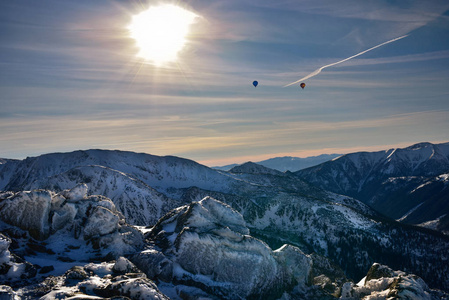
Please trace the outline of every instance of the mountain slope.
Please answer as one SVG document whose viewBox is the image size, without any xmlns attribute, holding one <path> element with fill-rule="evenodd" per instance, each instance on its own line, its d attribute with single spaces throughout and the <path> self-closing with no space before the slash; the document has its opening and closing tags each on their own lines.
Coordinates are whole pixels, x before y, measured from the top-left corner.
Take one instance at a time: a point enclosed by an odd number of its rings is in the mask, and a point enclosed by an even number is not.
<svg viewBox="0 0 449 300">
<path fill-rule="evenodd" d="M 4 166 L 3 170 L 0 174 L 1 190 L 22 190 L 27 184 L 40 179 L 60 174 L 76 167 L 85 166 L 97 165 L 105 167 L 128 174 L 133 177 L 156 189 L 163 190 L 168 187 L 173 187 L 173 183 L 176 182 L 176 188 L 186 188 L 191 186 L 195 186 L 206 189 L 222 182 L 225 188 L 227 177 L 216 171 L 190 160 L 170 156 L 162 157 L 141 153 L 137 153 L 122 151 L 96 150 L 87 150 L 85 151 L 76 151 L 69 153 L 58 153 L 48 154 L 30 158 L 20 161 L 15 161 L 11 165 L 8 161 Z"/>
<path fill-rule="evenodd" d="M 181 202 L 168 197 L 163 194 L 158 192 L 138 179 L 133 178 L 129 175 L 103 166 L 84 166 L 74 168 L 60 174 L 34 181 L 32 183 L 24 185 L 24 189 L 28 190 L 37 189 L 46 189 L 58 191 L 70 189 L 80 183 L 86 184 L 90 195 L 105 195 L 113 201 L 117 208 L 125 217 L 128 223 L 136 225 L 145 226 L 156 223 L 159 218 L 170 210 L 183 204 Z"/>
<path fill-rule="evenodd" d="M 447 178 L 449 171 L 449 143 L 437 144 L 422 143 L 401 149 L 393 149 L 376 152 L 361 152 L 348 154 L 323 164 L 296 172 L 296 175 L 317 186 L 334 192 L 347 195 L 361 200 L 380 212 L 392 218 L 398 219 L 402 218 L 405 222 L 417 224 L 436 219 L 449 213 Z M 409 213 L 414 209 L 414 213 Z"/>
<path fill-rule="evenodd" d="M 185 159 L 173 157 L 160 157 L 129 152 L 90 150 L 62 154 L 48 155 L 16 162 L 7 169 L 9 173 L 1 174 L 2 178 L 13 178 L 5 186 L 12 189 L 49 187 L 63 189 L 70 184 L 84 183 L 111 198 L 120 199 L 120 195 L 154 195 L 148 198 L 148 206 L 154 207 L 157 214 L 162 214 L 164 209 L 157 210 L 163 198 L 174 203 L 188 204 L 210 196 L 229 205 L 243 216 L 251 235 L 264 241 L 274 250 L 286 243 L 297 247 L 307 254 L 316 253 L 329 258 L 344 269 L 346 276 L 360 280 L 374 262 L 388 265 L 392 268 L 411 271 L 436 287 L 449 290 L 449 280 L 441 275 L 449 272 L 444 255 L 449 247 L 448 238 L 429 230 L 419 229 L 381 218 L 367 206 L 351 198 L 324 191 L 305 182 L 290 172 L 284 173 L 250 164 L 234 173 L 214 170 Z M 131 203 L 146 200 L 129 197 L 129 215 L 138 215 L 139 206 Z M 128 193 L 127 186 L 136 189 L 136 193 Z M 114 204 L 118 211 L 120 205 Z"/>
</svg>

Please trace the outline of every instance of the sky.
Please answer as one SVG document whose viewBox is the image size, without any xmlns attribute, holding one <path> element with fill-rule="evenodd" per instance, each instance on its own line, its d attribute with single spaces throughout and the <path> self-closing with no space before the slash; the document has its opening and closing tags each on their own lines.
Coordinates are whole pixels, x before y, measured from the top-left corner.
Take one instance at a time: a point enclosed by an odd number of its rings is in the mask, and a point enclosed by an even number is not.
<svg viewBox="0 0 449 300">
<path fill-rule="evenodd" d="M 271 0 L 107 1 L 14 0 L 0 2 L 0 157 L 18 159 L 48 153 L 92 149 L 113 149 L 187 158 L 209 166 L 256 161 L 282 156 L 306 157 L 327 153 L 347 153 L 359 151 L 374 151 L 407 146 L 420 142 L 449 142 L 449 2 L 445 0 L 412 1 L 408 0 Z M 178 5 L 198 15 L 189 29 L 186 44 L 172 63 L 157 65 L 138 56 L 139 49 L 128 28 L 134 16 L 150 7 L 168 3 Z M 337 62 L 380 44 L 404 35 L 408 36 L 326 69 L 307 80 L 305 89 L 288 84 L 306 76 L 321 67 Z M 255 79 L 260 83 L 256 88 L 252 84 Z"/>
</svg>

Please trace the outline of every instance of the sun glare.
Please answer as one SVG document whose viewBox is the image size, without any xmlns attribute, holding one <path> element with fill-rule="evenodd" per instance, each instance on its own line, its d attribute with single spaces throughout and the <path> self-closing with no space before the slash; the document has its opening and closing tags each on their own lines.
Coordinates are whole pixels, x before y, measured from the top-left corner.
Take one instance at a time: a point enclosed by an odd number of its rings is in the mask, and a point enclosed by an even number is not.
<svg viewBox="0 0 449 300">
<path fill-rule="evenodd" d="M 135 39 L 136 43 L 140 50 L 138 56 L 153 62 L 157 65 L 176 60 L 179 52 L 184 46 L 186 42 L 186 37 L 189 32 L 189 28 L 198 16 L 192 12 L 175 5 L 162 5 L 151 7 L 147 10 L 140 13 L 134 16 L 131 23 L 128 28 L 130 32 L 130 36 Z"/>
</svg>

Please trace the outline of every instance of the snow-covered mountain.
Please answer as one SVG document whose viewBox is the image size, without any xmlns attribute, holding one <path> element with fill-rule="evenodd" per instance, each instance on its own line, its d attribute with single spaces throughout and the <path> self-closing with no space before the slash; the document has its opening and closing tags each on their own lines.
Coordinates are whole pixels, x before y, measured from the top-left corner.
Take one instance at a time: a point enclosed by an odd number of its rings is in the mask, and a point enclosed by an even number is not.
<svg viewBox="0 0 449 300">
<path fill-rule="evenodd" d="M 0 165 L 1 189 L 13 191 L 0 193 L 1 217 L 1 230 L 11 241 L 8 251 L 14 252 L 34 265 L 47 266 L 42 260 L 43 255 L 61 256 L 64 261 L 74 260 L 82 265 L 87 275 L 82 279 L 106 287 L 115 273 L 111 271 L 112 265 L 107 266 L 101 281 L 92 269 L 102 269 L 99 265 L 86 267 L 84 261 L 118 259 L 120 250 L 146 275 L 145 286 L 151 287 L 150 281 L 154 281 L 158 290 L 171 298 L 180 299 L 192 294 L 201 297 L 234 299 L 238 295 L 263 299 L 273 284 L 280 288 L 274 292 L 276 297 L 285 293 L 296 299 L 331 299 L 340 296 L 348 277 L 358 282 L 375 262 L 418 275 L 433 288 L 449 289 L 447 254 L 449 238 L 430 230 L 406 226 L 391 220 L 386 220 L 366 205 L 352 198 L 332 193 L 308 184 L 289 171 L 284 173 L 253 164 L 246 164 L 230 172 L 218 171 L 185 159 L 117 151 L 89 150 L 69 153 L 50 154 L 21 161 L 7 161 Z M 96 198 L 103 203 L 95 214 L 95 220 L 105 219 L 113 230 L 83 235 L 96 203 Z M 277 278 L 263 277 L 265 273 L 242 278 L 242 274 L 227 267 L 245 265 L 245 260 L 259 262 L 261 270 Z M 297 270 L 285 267 L 292 264 L 289 257 L 297 257 L 298 261 L 312 261 L 312 273 L 305 271 L 304 266 Z M 142 223 L 149 226 L 141 244 L 135 231 L 119 231 Z M 19 216 L 31 216 L 34 211 L 39 211 L 41 216 L 29 227 L 22 217 L 13 217 L 22 209 L 28 209 Z M 217 265 L 211 266 L 200 258 L 208 256 L 217 258 Z M 47 189 L 30 193 L 44 196 L 45 202 L 21 190 Z M 18 258 L 3 269 L 20 268 Z M 347 286 L 344 291 L 360 292 L 355 285 Z M 64 273 L 54 273 L 60 281 L 68 280 Z M 28 203 L 34 202 L 42 203 L 38 210 Z M 111 245 L 119 236 L 126 241 Z M 78 292 L 88 283 L 76 284 Z M 55 241 L 68 241 L 66 246 L 59 245 Z M 423 285 L 419 285 L 429 293 L 435 293 Z M 126 243 L 133 246 L 123 252 Z M 285 244 L 291 245 L 275 253 Z M 59 235 L 66 232 L 66 239 Z M 289 251 L 286 257 L 281 251 Z M 395 272 L 388 278 L 396 278 Z"/>
<path fill-rule="evenodd" d="M 449 143 L 436 144 L 426 143 L 420 143 L 403 149 L 393 149 L 376 152 L 361 152 L 344 155 L 331 161 L 306 169 L 295 172 L 298 176 L 322 188 L 338 193 L 347 195 L 361 200 L 380 212 L 394 219 L 400 219 L 404 222 L 415 224 L 427 222 L 434 220 L 439 220 L 438 229 L 445 231 L 449 230 L 447 217 L 449 213 Z"/>
<path fill-rule="evenodd" d="M 248 162 L 241 165 L 236 166 L 229 170 L 230 173 L 238 173 L 257 174 L 261 175 L 263 174 L 276 175 L 281 176 L 282 174 L 283 173 L 274 169 L 271 169 L 262 165 L 250 162 Z"/>
<path fill-rule="evenodd" d="M 258 162 L 258 164 L 274 169 L 284 172 L 289 171 L 293 172 L 313 166 L 317 165 L 335 158 L 341 156 L 341 154 L 322 154 L 318 156 L 314 156 L 303 158 L 286 156 L 284 157 L 278 157 L 265 160 Z"/>
<path fill-rule="evenodd" d="M 71 188 L 81 182 L 87 185 L 89 194 L 105 195 L 110 198 L 125 217 L 130 224 L 145 226 L 149 224 L 155 224 L 160 217 L 172 209 L 183 204 L 179 201 L 168 197 L 128 174 L 104 166 L 83 166 L 71 169 L 60 174 L 37 180 L 25 185 L 24 189 L 28 190 L 37 189 L 46 189 L 60 191 Z"/>
<path fill-rule="evenodd" d="M 293 172 L 313 166 L 317 165 L 335 158 L 341 156 L 341 154 L 323 154 L 318 156 L 313 156 L 304 158 L 287 156 L 283 157 L 277 157 L 257 162 L 256 164 L 264 166 L 271 169 L 277 170 L 282 172 L 289 171 Z M 230 171 L 233 167 L 240 166 L 237 164 L 231 164 L 229 165 L 212 167 L 215 169 L 226 171 Z"/>
<path fill-rule="evenodd" d="M 89 150 L 85 151 L 77 151 L 69 153 L 58 153 L 48 154 L 30 158 L 20 161 L 8 161 L 4 164 L 0 165 L 0 190 L 22 190 L 28 185 L 37 180 L 57 175 L 77 167 L 88 166 L 103 166 L 129 175 L 156 189 L 161 190 L 171 187 L 182 188 L 196 186 L 205 189 L 215 185 L 222 184 L 226 186 L 226 176 L 207 167 L 190 160 L 169 156 L 162 157 L 141 153 L 137 153 L 122 151 Z"/>
</svg>

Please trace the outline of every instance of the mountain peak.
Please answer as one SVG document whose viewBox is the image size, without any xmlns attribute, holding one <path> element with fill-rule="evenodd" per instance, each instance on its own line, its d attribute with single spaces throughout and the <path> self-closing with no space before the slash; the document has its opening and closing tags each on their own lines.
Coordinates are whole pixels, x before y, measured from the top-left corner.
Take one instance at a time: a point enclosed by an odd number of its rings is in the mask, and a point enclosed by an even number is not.
<svg viewBox="0 0 449 300">
<path fill-rule="evenodd" d="M 296 174 L 303 179 L 319 187 L 333 192 L 350 196 L 361 200 L 375 209 L 391 218 L 405 220 L 403 216 L 407 216 L 407 222 L 418 224 L 434 220 L 449 212 L 447 208 L 447 186 L 440 183 L 440 175 L 449 173 L 449 143 L 434 144 L 427 142 L 422 142 L 406 147 L 374 152 L 359 152 L 347 154 L 339 158 L 314 167 L 299 171 Z M 401 193 L 406 196 L 398 197 Z M 414 213 L 410 214 L 413 209 Z"/>
<path fill-rule="evenodd" d="M 424 148 L 433 147 L 434 147 L 434 144 L 427 142 L 420 142 L 422 143 L 417 143 L 406 148 L 404 149 L 413 150 L 419 150 Z"/>
<path fill-rule="evenodd" d="M 239 173 L 256 174 L 260 175 L 261 174 L 280 175 L 284 174 L 281 172 L 252 162 L 247 162 L 243 164 L 232 168 L 229 172 L 232 173 Z"/>
</svg>

